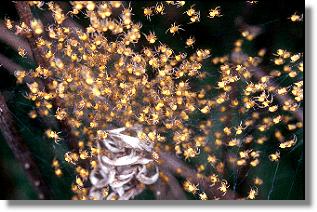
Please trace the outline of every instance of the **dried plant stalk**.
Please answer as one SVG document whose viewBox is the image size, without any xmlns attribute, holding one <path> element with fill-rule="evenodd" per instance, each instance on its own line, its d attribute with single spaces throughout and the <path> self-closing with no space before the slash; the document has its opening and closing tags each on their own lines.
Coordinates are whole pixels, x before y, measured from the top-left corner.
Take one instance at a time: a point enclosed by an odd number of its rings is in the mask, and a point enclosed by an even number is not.
<svg viewBox="0 0 317 212">
<path fill-rule="evenodd" d="M 90 174 L 90 181 L 92 184 L 90 191 L 90 198 L 99 200 L 105 198 L 108 200 L 114 199 L 123 200 L 127 200 L 132 198 L 142 192 L 143 188 L 142 184 L 149 185 L 155 183 L 159 176 L 158 167 L 153 164 L 153 160 L 147 157 L 147 154 L 152 151 L 152 144 L 141 140 L 137 137 L 126 135 L 122 132 L 127 128 L 119 128 L 117 129 L 107 131 L 108 137 L 102 140 L 98 146 L 99 152 L 97 166 Z M 156 169 L 155 173 L 148 177 L 148 167 L 150 164 L 154 165 Z M 104 189 L 109 187 L 112 191 L 109 196 L 104 195 Z M 140 129 L 138 128 L 133 128 L 137 133 Z"/>
</svg>

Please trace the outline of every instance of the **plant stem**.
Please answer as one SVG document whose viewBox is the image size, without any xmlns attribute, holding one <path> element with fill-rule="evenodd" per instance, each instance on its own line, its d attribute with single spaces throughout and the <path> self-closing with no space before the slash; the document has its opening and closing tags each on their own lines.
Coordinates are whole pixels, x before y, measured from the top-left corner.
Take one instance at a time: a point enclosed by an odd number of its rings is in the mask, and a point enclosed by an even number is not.
<svg viewBox="0 0 317 212">
<path fill-rule="evenodd" d="M 205 176 L 200 174 L 198 175 L 196 171 L 189 168 L 184 162 L 180 160 L 170 153 L 165 152 L 161 151 L 160 153 L 160 157 L 163 161 L 160 165 L 168 169 L 173 173 L 177 175 L 179 175 L 187 179 L 192 183 L 199 184 L 204 190 L 204 191 L 209 197 L 222 199 L 227 200 L 232 200 L 236 199 L 236 194 L 232 191 L 228 189 L 228 190 L 225 194 L 221 192 L 218 188 L 220 187 L 220 182 L 216 183 L 215 185 L 211 187 L 210 184 L 208 177 Z"/>
<path fill-rule="evenodd" d="M 27 57 L 28 55 L 29 59 L 33 60 L 32 53 L 32 51 L 29 44 L 22 38 L 16 35 L 12 32 L 4 27 L 3 24 L 0 23 L 0 40 L 4 43 L 8 45 L 16 51 L 20 50 L 19 49 L 19 47 L 23 49 L 27 52 Z"/>
<path fill-rule="evenodd" d="M 12 151 L 15 157 L 23 168 L 34 189 L 38 192 L 38 199 L 51 199 L 51 193 L 49 188 L 46 184 L 43 179 L 40 171 L 35 161 L 33 160 L 32 155 L 25 143 L 20 136 L 15 128 L 15 124 L 8 108 L 6 104 L 5 99 L 0 92 L 0 130 L 5 140 Z"/>
</svg>

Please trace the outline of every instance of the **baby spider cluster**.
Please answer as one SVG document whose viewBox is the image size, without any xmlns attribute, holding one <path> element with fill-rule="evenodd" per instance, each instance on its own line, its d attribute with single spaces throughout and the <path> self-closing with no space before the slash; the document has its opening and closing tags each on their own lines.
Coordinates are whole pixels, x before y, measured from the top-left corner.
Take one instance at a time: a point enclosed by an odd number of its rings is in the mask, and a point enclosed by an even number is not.
<svg viewBox="0 0 317 212">
<path fill-rule="evenodd" d="M 195 161 L 194 170 L 197 174 L 196 178 L 204 177 L 210 185 L 208 189 L 185 178 L 183 184 L 183 189 L 201 200 L 224 198 L 231 191 L 232 183 L 227 177 L 229 169 L 254 169 L 261 166 L 262 160 L 278 162 L 285 152 L 297 145 L 296 129 L 301 129 L 303 125 L 302 121 L 292 115 L 301 111 L 303 100 L 303 53 L 295 53 L 282 49 L 277 49 L 272 59 L 272 65 L 277 68 L 262 73 L 262 62 L 266 53 L 266 49 L 260 49 L 257 55 L 247 55 L 243 50 L 243 43 L 252 41 L 258 34 L 245 31 L 235 43 L 230 53 L 219 57 L 212 57 L 211 49 L 193 48 L 197 38 L 193 36 L 187 37 L 184 47 L 191 47 L 191 53 L 175 51 L 168 43 L 161 42 L 155 31 L 143 32 L 142 23 L 134 21 L 131 4 L 118 1 L 72 1 L 70 11 L 64 11 L 58 2 L 44 2 L 30 1 L 29 6 L 50 12 L 54 20 L 53 24 L 46 26 L 39 20 L 35 19 L 28 23 L 15 23 L 8 19 L 4 20 L 7 28 L 20 35 L 36 37 L 36 47 L 46 62 L 29 71 L 23 70 L 16 70 L 17 83 L 26 82 L 29 90 L 26 97 L 33 102 L 36 108 L 29 113 L 31 118 L 42 117 L 53 117 L 70 127 L 70 135 L 74 138 L 70 150 L 64 153 L 64 159 L 73 169 L 76 175 L 70 188 L 74 193 L 73 199 L 131 199 L 143 191 L 146 185 L 151 185 L 163 176 L 159 171 L 164 164 L 160 157 L 160 152 L 165 151 L 175 155 L 186 163 Z M 199 22 L 201 18 L 199 10 L 194 5 L 188 6 L 185 1 L 164 1 L 142 8 L 144 17 L 150 20 L 153 15 L 166 15 L 166 7 L 173 7 L 179 10 L 188 7 L 181 12 L 193 23 Z M 264 182 L 259 176 L 250 180 L 251 188 L 240 198 L 255 199 L 260 193 L 260 187 Z M 45 134 L 55 145 L 67 141 L 66 135 L 53 128 L 45 130 Z M 85 28 L 65 24 L 66 18 L 83 14 L 89 23 Z M 184 30 L 182 25 L 173 22 L 165 32 L 174 36 Z M 58 159 L 53 159 L 52 166 L 57 176 L 64 176 Z M 209 10 L 208 18 L 222 17 L 221 6 Z M 287 78 L 289 83 L 282 86 L 273 83 L 282 78 Z M 294 13 L 290 21 L 300 21 L 302 17 Z M 272 151 L 264 153 L 259 148 L 268 145 Z M 24 58 L 27 53 L 23 48 L 19 48 L 19 55 Z M 220 192 L 220 196 L 209 196 L 212 191 Z M 273 131 L 273 137 L 267 136 L 269 131 Z M 295 137 L 288 136 L 285 132 L 291 132 Z M 258 1 L 246 1 L 255 5 Z M 214 84 L 204 83 L 213 80 Z"/>
</svg>

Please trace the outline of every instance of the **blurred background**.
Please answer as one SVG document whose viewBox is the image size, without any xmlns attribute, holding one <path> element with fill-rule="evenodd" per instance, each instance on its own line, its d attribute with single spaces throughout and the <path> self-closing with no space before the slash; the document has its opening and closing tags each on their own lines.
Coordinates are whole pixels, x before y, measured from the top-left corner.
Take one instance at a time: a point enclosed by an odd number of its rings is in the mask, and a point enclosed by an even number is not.
<svg viewBox="0 0 317 212">
<path fill-rule="evenodd" d="M 245 42 L 244 50 L 251 55 L 256 55 L 258 50 L 262 48 L 267 49 L 267 56 L 263 63 L 268 69 L 273 69 L 271 58 L 273 53 L 278 49 L 286 49 L 295 53 L 304 52 L 304 22 L 294 24 L 287 19 L 295 12 L 299 14 L 304 13 L 304 1 L 274 0 L 276 1 L 260 1 L 254 5 L 243 1 L 187 1 L 184 7 L 178 9 L 174 6 L 166 7 L 166 15 L 151 17 L 151 22 L 143 16 L 143 7 L 156 5 L 154 1 L 139 1 L 131 2 L 135 20 L 142 22 L 142 32 L 148 34 L 151 30 L 155 32 L 161 42 L 166 43 L 176 50 L 191 53 L 192 49 L 183 50 L 186 39 L 193 35 L 196 39 L 195 48 L 210 48 L 213 56 L 221 56 L 231 52 L 234 42 L 241 37 L 241 23 L 261 27 L 261 33 L 251 42 Z M 63 154 L 67 148 L 64 144 L 55 145 L 44 136 L 45 127 L 42 119 L 30 119 L 28 113 L 36 107 L 24 97 L 27 90 L 25 85 L 16 84 L 16 79 L 4 68 L 0 66 L 0 91 L 5 97 L 16 123 L 19 132 L 32 153 L 45 179 L 50 185 L 55 199 L 70 199 L 72 195 L 70 189 L 71 182 L 74 176 L 66 162 L 61 163 L 65 175 L 60 178 L 55 176 L 54 171 L 50 165 L 53 158 L 63 158 Z M 303 133 L 300 129 L 296 134 L 298 138 L 298 146 L 292 151 L 283 156 L 280 162 L 279 169 L 270 199 L 304 199 L 304 156 Z M 0 199 L 37 199 L 36 194 L 3 138 L 0 132 Z M 261 166 L 252 172 L 248 173 L 249 177 L 258 176 L 265 182 L 259 194 L 259 199 L 267 199 L 268 194 L 272 187 L 272 179 L 275 169 L 275 165 L 269 162 L 262 161 Z M 26 58 L 21 58 L 16 52 L 0 40 L 0 52 L 24 68 L 31 69 L 36 65 Z M 6 1 L 1 3 L 0 12 L 1 25 L 6 17 L 18 22 L 18 16 L 13 2 Z M 188 25 L 188 17 L 183 14 L 193 3 L 200 12 L 202 20 L 198 23 Z M 166 29 L 174 22 L 181 24 L 185 31 L 177 34 L 173 37 L 165 33 Z M 206 17 L 209 9 L 221 6 L 222 17 L 210 20 Z M 146 190 L 135 199 L 152 199 L 155 197 L 150 190 Z M 44 11 L 35 10 L 33 14 L 45 23 Z M 80 16 L 75 18 L 76 22 L 87 27 L 87 19 Z M 209 62 L 204 63 L 204 68 L 216 72 L 216 68 Z M 269 152 L 271 148 L 264 145 L 260 151 Z M 65 9 L 70 7 L 70 3 L 60 2 Z M 209 79 L 206 83 L 214 83 L 215 81 Z M 249 190 L 248 186 L 240 189 Z M 288 82 L 280 81 L 281 85 Z"/>
</svg>

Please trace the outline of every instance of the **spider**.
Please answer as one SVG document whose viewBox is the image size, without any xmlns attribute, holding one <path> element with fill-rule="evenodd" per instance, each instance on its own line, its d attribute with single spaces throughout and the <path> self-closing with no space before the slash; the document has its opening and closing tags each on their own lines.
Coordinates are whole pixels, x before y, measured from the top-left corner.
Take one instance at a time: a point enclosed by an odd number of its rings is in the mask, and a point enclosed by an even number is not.
<svg viewBox="0 0 317 212">
<path fill-rule="evenodd" d="M 279 161 L 280 157 L 280 152 L 278 151 L 269 155 L 269 159 L 273 162 L 275 161 Z"/>
<path fill-rule="evenodd" d="M 299 22 L 303 21 L 303 14 L 299 15 L 295 12 L 291 17 L 288 18 L 293 22 Z"/>
<path fill-rule="evenodd" d="M 200 154 L 200 150 L 197 148 L 196 150 L 190 147 L 191 148 L 189 148 L 184 151 L 184 155 L 185 159 L 192 158 L 193 158 Z"/>
<path fill-rule="evenodd" d="M 198 187 L 199 185 L 198 184 L 196 185 L 186 180 L 183 185 L 185 190 L 189 192 L 194 194 L 199 190 Z"/>
<path fill-rule="evenodd" d="M 293 146 L 297 143 L 297 138 L 295 134 L 294 137 L 294 138 L 290 140 L 286 141 L 282 143 L 280 143 L 279 147 L 283 149 L 292 147 Z"/>
<path fill-rule="evenodd" d="M 196 14 L 196 10 L 194 8 L 195 5 L 191 5 L 190 9 L 189 9 L 183 13 L 185 14 L 185 13 L 190 17 Z"/>
<path fill-rule="evenodd" d="M 196 41 L 194 37 L 189 37 L 186 41 L 186 47 L 193 47 L 193 46 L 195 42 Z"/>
<path fill-rule="evenodd" d="M 257 104 L 260 108 L 264 108 L 269 107 L 269 106 L 273 101 L 273 96 L 269 94 L 265 94 L 267 93 L 264 91 L 260 94 L 261 95 L 253 98 L 256 100 L 261 104 Z"/>
<path fill-rule="evenodd" d="M 258 189 L 256 186 L 255 188 L 251 188 L 250 190 L 247 198 L 252 200 L 255 199 L 255 198 L 258 193 Z"/>
<path fill-rule="evenodd" d="M 234 128 L 236 131 L 236 135 L 240 135 L 243 131 L 243 130 L 247 128 L 247 126 L 244 126 L 243 128 L 242 123 L 243 125 L 242 121 L 241 121 L 239 126 Z"/>
<path fill-rule="evenodd" d="M 211 187 L 215 185 L 219 180 L 218 175 L 214 174 L 213 173 L 210 177 L 210 180 L 212 184 L 209 186 Z"/>
<path fill-rule="evenodd" d="M 157 39 L 157 38 L 154 32 L 151 32 L 147 35 L 145 35 L 147 41 L 151 44 L 155 43 Z"/>
<path fill-rule="evenodd" d="M 223 16 L 221 13 L 220 6 L 218 6 L 214 9 L 210 9 L 209 12 L 209 13 L 208 17 L 211 18 L 219 17 Z"/>
<path fill-rule="evenodd" d="M 223 191 L 223 196 L 226 194 L 227 190 L 230 186 L 229 186 L 227 181 L 226 180 L 222 180 L 221 183 L 220 187 L 218 188 L 222 193 Z"/>
<path fill-rule="evenodd" d="M 180 31 L 181 30 L 186 31 L 180 27 L 182 25 L 176 25 L 176 23 L 174 23 L 170 26 L 171 27 L 167 29 L 166 32 L 166 33 L 169 32 L 174 36 L 175 34 L 176 33 Z"/>
<path fill-rule="evenodd" d="M 253 4 L 257 4 L 259 2 L 257 1 L 246 1 L 247 3 L 252 5 Z"/>
<path fill-rule="evenodd" d="M 26 50 L 20 47 L 18 49 L 18 53 L 21 57 L 25 58 L 25 57 L 27 54 Z"/>
<path fill-rule="evenodd" d="M 157 3 L 155 6 L 155 13 L 158 14 L 164 15 L 165 13 L 164 14 L 164 9 L 165 9 L 163 4 L 161 3 Z"/>
<path fill-rule="evenodd" d="M 57 143 L 58 143 L 58 141 L 62 140 L 59 135 L 61 132 L 56 132 L 52 130 L 48 129 L 47 131 L 46 129 L 46 134 L 48 138 L 50 138 L 54 139 L 54 142 Z"/>
<path fill-rule="evenodd" d="M 151 20 L 151 18 L 149 17 L 153 16 L 153 11 L 151 7 L 147 7 L 143 9 L 145 10 L 143 12 L 145 17 L 149 20 Z"/>
</svg>

